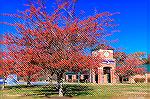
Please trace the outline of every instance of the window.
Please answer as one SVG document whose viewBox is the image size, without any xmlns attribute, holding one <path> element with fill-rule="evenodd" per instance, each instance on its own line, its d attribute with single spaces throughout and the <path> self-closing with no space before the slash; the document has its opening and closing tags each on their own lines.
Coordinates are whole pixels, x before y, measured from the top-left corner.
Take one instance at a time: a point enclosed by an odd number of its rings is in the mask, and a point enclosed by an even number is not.
<svg viewBox="0 0 150 99">
<path fill-rule="evenodd" d="M 68 79 L 72 79 L 72 75 L 68 75 Z"/>
</svg>

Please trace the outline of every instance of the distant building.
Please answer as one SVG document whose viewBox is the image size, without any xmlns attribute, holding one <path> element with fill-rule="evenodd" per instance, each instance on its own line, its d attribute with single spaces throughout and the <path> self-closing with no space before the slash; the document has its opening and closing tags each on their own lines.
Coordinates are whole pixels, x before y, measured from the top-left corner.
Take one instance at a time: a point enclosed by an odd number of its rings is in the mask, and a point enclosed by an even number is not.
<svg viewBox="0 0 150 99">
<path fill-rule="evenodd" d="M 100 62 L 98 69 L 97 67 L 97 70 L 88 70 L 81 73 L 75 73 L 69 72 L 71 73 L 66 73 L 66 81 L 71 82 L 75 82 L 80 81 L 89 82 L 101 84 L 106 83 L 116 83 L 116 77 L 114 73 L 115 73 L 116 62 L 114 58 L 113 57 L 113 50 L 106 50 L 98 49 L 100 50 L 96 50 L 92 52 L 92 56 L 96 56 L 98 55 L 104 60 L 101 64 Z"/>
<path fill-rule="evenodd" d="M 104 50 L 100 49 L 92 52 L 92 56 L 96 56 L 98 55 L 104 60 L 101 64 L 100 62 L 97 72 L 98 70 L 97 74 L 95 71 L 92 71 L 92 76 L 91 78 L 93 83 L 96 82 L 100 84 L 109 83 L 116 83 L 116 77 L 114 73 L 115 73 L 116 61 L 113 57 L 113 50 Z"/>
</svg>

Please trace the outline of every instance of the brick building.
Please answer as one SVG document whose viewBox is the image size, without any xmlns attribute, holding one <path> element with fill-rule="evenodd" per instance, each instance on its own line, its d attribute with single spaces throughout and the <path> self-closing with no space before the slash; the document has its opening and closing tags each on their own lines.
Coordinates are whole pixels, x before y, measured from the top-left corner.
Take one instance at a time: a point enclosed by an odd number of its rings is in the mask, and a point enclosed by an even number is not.
<svg viewBox="0 0 150 99">
<path fill-rule="evenodd" d="M 114 58 L 113 57 L 113 50 L 106 50 L 98 49 L 100 50 L 96 50 L 92 52 L 92 56 L 97 56 L 98 54 L 100 58 L 101 57 L 104 61 L 103 62 L 99 64 L 99 66 L 96 71 L 92 70 L 88 70 L 84 71 L 81 73 L 66 73 L 66 81 L 73 82 L 81 81 L 88 82 L 103 84 L 104 83 L 116 83 L 116 76 L 114 75 L 114 71 L 116 70 L 114 70 L 116 66 L 116 62 Z"/>
<path fill-rule="evenodd" d="M 91 78 L 93 83 L 97 82 L 97 83 L 101 84 L 108 83 L 116 83 L 116 77 L 114 73 L 115 73 L 116 62 L 114 58 L 113 57 L 113 50 L 106 50 L 98 49 L 100 50 L 93 51 L 92 54 L 94 56 L 100 55 L 98 56 L 101 57 L 103 60 L 103 62 L 99 64 L 99 66 L 97 72 L 98 70 L 97 74 L 95 71 L 92 71 L 92 76 Z"/>
</svg>

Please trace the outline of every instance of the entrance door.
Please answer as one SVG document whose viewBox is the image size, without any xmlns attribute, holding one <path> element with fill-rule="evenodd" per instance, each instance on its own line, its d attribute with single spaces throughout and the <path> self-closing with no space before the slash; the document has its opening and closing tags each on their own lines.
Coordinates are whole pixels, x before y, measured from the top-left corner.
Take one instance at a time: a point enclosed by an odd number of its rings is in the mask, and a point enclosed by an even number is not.
<svg viewBox="0 0 150 99">
<path fill-rule="evenodd" d="M 108 67 L 104 67 L 103 70 L 104 76 L 106 77 L 105 80 L 107 80 L 106 83 L 111 83 L 111 76 L 110 69 L 112 68 Z"/>
<path fill-rule="evenodd" d="M 97 75 L 96 73 L 95 78 L 96 83 L 98 83 L 98 73 Z"/>
</svg>

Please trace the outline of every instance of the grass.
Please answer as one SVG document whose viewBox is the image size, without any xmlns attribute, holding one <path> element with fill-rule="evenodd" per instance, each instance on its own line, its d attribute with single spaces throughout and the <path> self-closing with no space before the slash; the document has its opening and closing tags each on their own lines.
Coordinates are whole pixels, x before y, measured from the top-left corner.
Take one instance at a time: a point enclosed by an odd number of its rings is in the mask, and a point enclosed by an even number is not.
<svg viewBox="0 0 150 99">
<path fill-rule="evenodd" d="M 133 95 L 131 96 L 139 95 L 140 92 L 142 96 L 147 96 L 148 94 L 149 91 L 150 93 L 150 89 L 147 88 L 150 87 L 150 84 L 128 84 L 124 85 L 126 84 L 122 84 L 120 85 L 106 85 L 98 86 L 94 88 L 94 92 L 93 95 L 96 96 L 126 96 L 131 95 L 129 96 Z"/>
<path fill-rule="evenodd" d="M 64 95 L 68 97 L 79 98 L 84 99 L 86 95 L 88 99 L 92 96 L 93 98 L 93 96 L 98 99 L 98 97 L 116 97 L 125 96 L 123 97 L 130 96 L 146 97 L 150 97 L 150 83 L 148 84 L 143 83 L 135 84 L 119 84 L 113 85 L 111 84 L 107 85 L 89 84 L 85 84 L 81 83 L 83 84 L 74 84 L 64 85 Z M 11 99 L 12 99 L 12 96 L 28 97 L 29 99 L 36 98 L 36 99 L 41 98 L 54 97 L 58 96 L 58 91 L 53 84 L 48 86 L 18 86 L 10 87 L 6 86 L 4 90 L 0 91 L 0 99 L 2 98 L 5 99 L 4 97 L 9 96 L 11 96 Z M 19 97 L 17 98 L 19 99 Z M 8 97 L 7 99 L 9 99 Z M 65 99 L 67 99 L 66 97 Z"/>
</svg>

